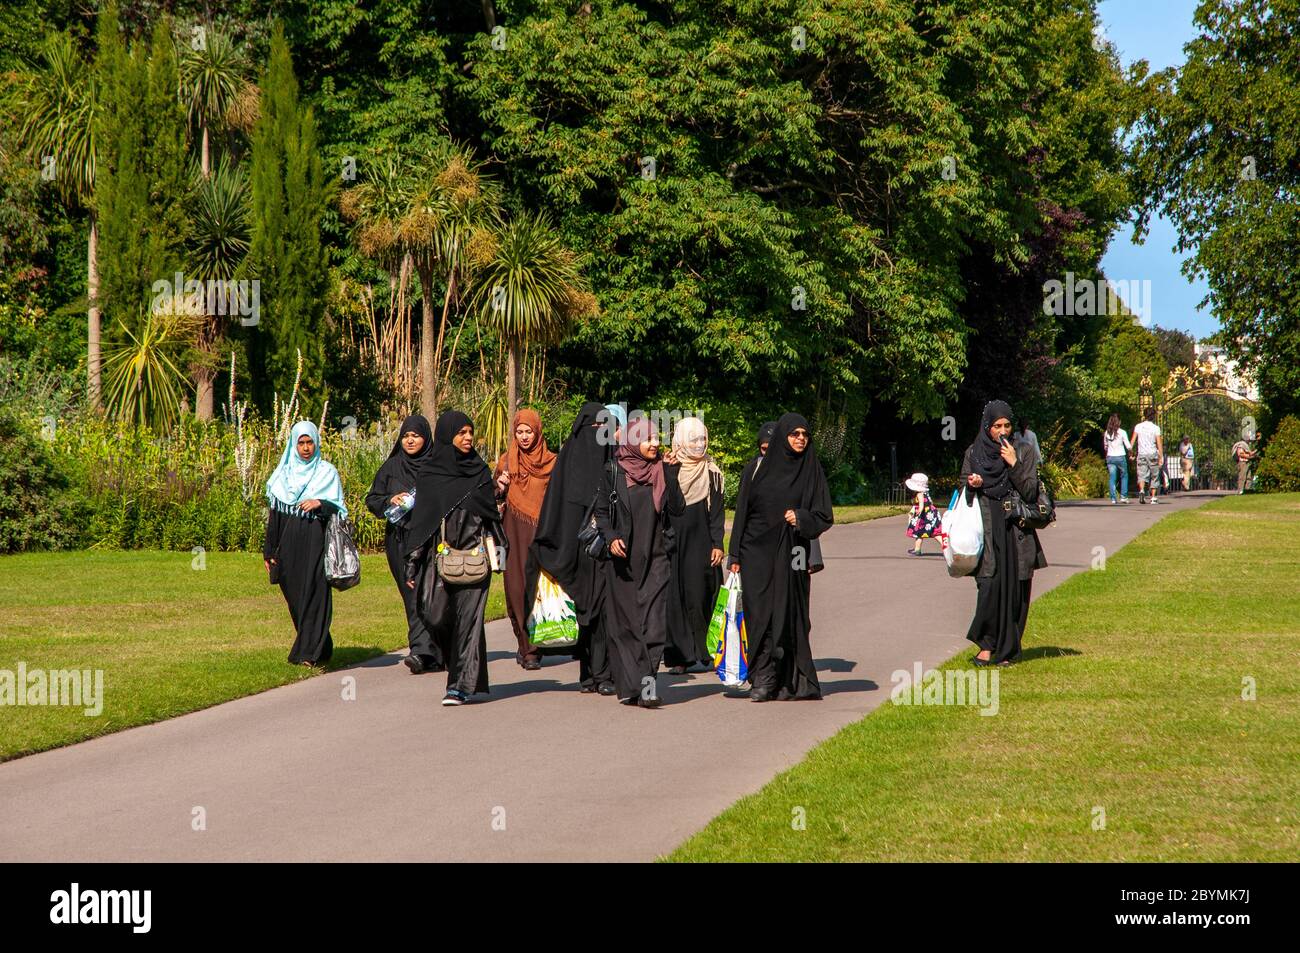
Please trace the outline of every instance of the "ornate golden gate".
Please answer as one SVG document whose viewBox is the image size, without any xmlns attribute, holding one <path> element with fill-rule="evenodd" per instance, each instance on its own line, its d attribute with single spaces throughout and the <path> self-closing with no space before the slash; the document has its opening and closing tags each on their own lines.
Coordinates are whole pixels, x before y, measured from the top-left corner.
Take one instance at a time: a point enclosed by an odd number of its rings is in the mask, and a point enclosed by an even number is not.
<svg viewBox="0 0 1300 953">
<path fill-rule="evenodd" d="M 1199 364 L 1191 369 L 1180 366 L 1172 370 L 1160 391 L 1155 391 L 1149 375 L 1144 375 L 1139 388 L 1139 417 L 1152 405 L 1164 439 L 1164 470 L 1170 490 L 1183 489 L 1183 474 L 1190 472 L 1189 484 L 1191 489 L 1228 489 L 1235 486 L 1237 465 L 1230 449 L 1236 441 L 1255 432 L 1256 402 L 1226 387 L 1221 377 L 1208 364 Z M 1183 436 L 1190 438 L 1193 462 L 1188 468 L 1179 450 Z"/>
</svg>

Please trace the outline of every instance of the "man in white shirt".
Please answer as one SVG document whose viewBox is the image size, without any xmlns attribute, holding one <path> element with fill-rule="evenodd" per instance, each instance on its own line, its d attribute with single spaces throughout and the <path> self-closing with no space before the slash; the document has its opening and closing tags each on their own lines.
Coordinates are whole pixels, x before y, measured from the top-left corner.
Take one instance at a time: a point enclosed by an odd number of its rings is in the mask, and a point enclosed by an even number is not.
<svg viewBox="0 0 1300 953">
<path fill-rule="evenodd" d="M 1133 433 L 1137 462 L 1139 494 L 1139 503 L 1146 503 L 1145 486 L 1149 484 L 1151 492 L 1150 502 L 1156 505 L 1159 490 L 1163 456 L 1163 439 L 1160 427 L 1154 422 L 1155 412 L 1154 407 L 1147 407 L 1144 412 L 1144 420 L 1135 427 Z"/>
</svg>

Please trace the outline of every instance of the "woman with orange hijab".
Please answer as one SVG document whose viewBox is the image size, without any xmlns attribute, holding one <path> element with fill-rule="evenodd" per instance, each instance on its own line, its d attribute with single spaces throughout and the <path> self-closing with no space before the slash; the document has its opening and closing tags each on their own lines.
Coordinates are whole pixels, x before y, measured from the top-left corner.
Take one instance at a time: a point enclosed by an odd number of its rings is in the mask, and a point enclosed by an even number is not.
<svg viewBox="0 0 1300 953">
<path fill-rule="evenodd" d="M 528 596 L 536 591 L 537 567 L 528 563 L 528 555 L 537 527 L 538 519 L 557 455 L 547 447 L 539 415 L 531 409 L 521 409 L 514 416 L 509 447 L 498 460 L 494 473 L 497 499 L 502 506 L 502 523 L 509 547 L 503 575 L 507 610 L 518 644 L 517 661 L 526 670 L 540 669 L 540 655 L 537 648 L 530 643 L 526 623 L 530 608 Z"/>
</svg>

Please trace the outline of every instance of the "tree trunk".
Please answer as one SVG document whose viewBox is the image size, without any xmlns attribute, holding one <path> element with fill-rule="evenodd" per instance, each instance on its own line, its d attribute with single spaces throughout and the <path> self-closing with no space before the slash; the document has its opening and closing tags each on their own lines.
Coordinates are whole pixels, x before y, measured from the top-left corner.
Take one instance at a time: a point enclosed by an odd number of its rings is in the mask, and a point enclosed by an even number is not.
<svg viewBox="0 0 1300 953">
<path fill-rule="evenodd" d="M 450 272 L 439 325 L 435 355 L 435 381 L 443 379 L 443 375 L 438 374 L 438 370 L 441 366 L 441 357 L 444 344 L 445 332 L 447 325 L 449 305 L 455 289 L 455 268 Z M 450 374 L 450 368 L 448 368 L 447 378 Z"/>
<path fill-rule="evenodd" d="M 432 267 L 430 263 L 417 266 L 422 287 L 422 319 L 420 365 L 420 378 L 421 410 L 424 416 L 432 421 L 436 418 L 435 343 L 436 335 L 431 297 L 432 287 Z"/>
<path fill-rule="evenodd" d="M 202 123 L 201 167 L 202 177 L 206 180 L 210 178 L 209 130 L 205 119 Z"/>
<path fill-rule="evenodd" d="M 90 228 L 88 244 L 87 273 L 88 313 L 87 348 L 88 396 L 91 408 L 97 411 L 101 409 L 101 343 L 100 310 L 98 304 L 99 277 L 97 261 L 97 223 L 93 214 L 90 218 Z"/>
<path fill-rule="evenodd" d="M 509 419 L 513 420 L 518 408 L 518 399 L 520 372 L 519 347 L 518 342 L 512 340 L 508 346 L 508 403 Z"/>
<path fill-rule="evenodd" d="M 206 366 L 195 369 L 194 374 L 196 389 L 196 415 L 200 420 L 209 421 L 214 420 L 214 385 L 216 370 Z"/>
</svg>

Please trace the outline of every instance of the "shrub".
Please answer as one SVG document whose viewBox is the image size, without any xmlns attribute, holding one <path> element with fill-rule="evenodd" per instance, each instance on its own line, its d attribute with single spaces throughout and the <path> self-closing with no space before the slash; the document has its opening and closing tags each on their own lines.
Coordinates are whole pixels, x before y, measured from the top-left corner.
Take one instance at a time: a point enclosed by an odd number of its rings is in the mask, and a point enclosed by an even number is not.
<svg viewBox="0 0 1300 953">
<path fill-rule="evenodd" d="M 0 407 L 0 552 L 5 554 L 40 549 L 60 549 L 74 544 L 78 509 L 69 490 L 69 477 L 57 464 L 47 441 L 37 434 L 36 426 L 11 409 Z"/>
<path fill-rule="evenodd" d="M 1300 421 L 1293 414 L 1283 418 L 1264 451 L 1256 471 L 1256 486 L 1263 491 L 1286 492 L 1300 491 Z"/>
</svg>

